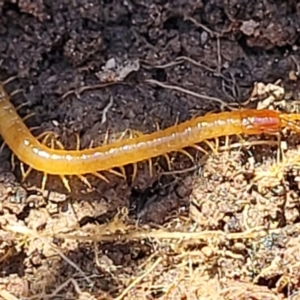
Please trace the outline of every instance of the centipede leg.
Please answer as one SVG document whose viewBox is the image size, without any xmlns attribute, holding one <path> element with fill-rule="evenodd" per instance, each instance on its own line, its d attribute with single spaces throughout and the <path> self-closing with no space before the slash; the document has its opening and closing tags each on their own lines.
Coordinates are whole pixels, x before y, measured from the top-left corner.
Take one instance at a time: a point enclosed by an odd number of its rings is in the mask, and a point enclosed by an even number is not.
<svg viewBox="0 0 300 300">
<path fill-rule="evenodd" d="M 1 154 L 3 150 L 6 144 L 7 143 L 3 142 L 2 143 L 0 147 L 0 152 Z"/>
<path fill-rule="evenodd" d="M 22 118 L 23 121 L 25 121 L 34 116 L 35 116 L 35 113 L 31 113 Z M 40 127 L 32 127 L 33 129 L 31 130 L 34 130 Z"/>
<path fill-rule="evenodd" d="M 82 175 L 76 175 L 87 187 L 91 189 L 92 187 L 90 183 L 87 178 Z M 65 176 L 61 175 L 60 176 L 60 177 L 64 185 L 68 191 L 72 191 L 71 190 L 69 183 L 69 182 Z M 79 150 L 80 148 L 80 138 L 78 134 L 77 133 L 75 134 L 76 140 L 76 150 Z M 59 140 L 55 139 L 55 143 L 58 148 L 62 150 L 64 150 L 64 146 L 63 145 Z"/>
<path fill-rule="evenodd" d="M 98 172 L 95 172 L 91 174 L 106 182 L 107 183 L 109 183 L 109 180 L 103 175 Z"/>
<path fill-rule="evenodd" d="M 132 178 L 132 181 L 134 181 L 136 177 L 137 173 L 137 164 L 135 163 L 131 165 L 133 166 Z"/>
<path fill-rule="evenodd" d="M 12 76 L 8 78 L 4 81 L 2 83 L 4 86 L 11 82 L 12 81 L 18 78 L 18 76 Z"/>
<path fill-rule="evenodd" d="M 219 143 L 219 138 L 215 138 L 215 151 L 217 151 L 213 154 L 217 154 L 218 153 L 220 144 Z"/>
<path fill-rule="evenodd" d="M 125 168 L 123 167 L 119 167 L 119 170 L 122 172 L 119 172 L 113 169 L 108 170 L 107 172 L 111 173 L 112 174 L 122 178 L 122 179 L 126 179 L 126 175 Z M 104 138 L 103 145 L 107 145 L 109 141 L 109 132 L 110 131 L 106 130 Z M 123 139 L 124 135 L 125 137 L 124 131 L 119 139 Z"/>
<path fill-rule="evenodd" d="M 225 146 L 224 144 L 225 149 L 229 149 L 229 137 L 227 134 L 225 137 Z"/>
<path fill-rule="evenodd" d="M 18 79 L 18 76 L 12 76 L 8 78 L 4 81 L 2 81 L 3 86 L 4 86 L 16 79 Z M 22 89 L 18 89 L 16 90 L 11 93 L 10 94 L 11 97 L 24 90 Z"/>
<path fill-rule="evenodd" d="M 135 138 L 134 137 L 135 134 L 137 136 L 142 135 L 142 133 L 138 131 L 135 131 L 130 129 L 126 129 L 126 132 L 129 132 L 129 139 Z M 136 177 L 137 173 L 137 163 L 133 163 L 132 165 L 133 169 L 132 176 L 132 181 L 134 181 Z"/>
<path fill-rule="evenodd" d="M 109 141 L 109 130 L 106 130 L 103 143 L 105 145 L 107 145 Z"/>
<path fill-rule="evenodd" d="M 15 169 L 16 164 L 15 163 L 15 156 L 13 152 L 11 155 L 11 159 L 12 171 L 16 170 Z"/>
<path fill-rule="evenodd" d="M 30 167 L 25 171 L 24 163 L 20 162 L 20 168 L 22 176 L 22 182 L 24 182 L 29 175 L 32 170 L 32 168 Z M 42 134 L 37 138 L 39 139 L 43 137 L 44 137 L 44 141 L 43 139 L 42 143 L 46 143 L 47 140 L 49 136 L 50 135 Z M 12 154 L 11 159 L 12 168 L 14 171 L 15 167 L 15 156 L 16 155 Z"/>
<path fill-rule="evenodd" d="M 41 189 L 43 192 L 46 188 L 46 184 L 48 179 L 48 174 L 47 173 L 43 173 L 43 175 L 41 185 Z"/>
<path fill-rule="evenodd" d="M 239 142 L 238 143 L 234 145 L 234 148 L 238 147 L 241 148 L 246 146 L 246 148 L 248 144 L 247 143 L 243 137 L 239 134 L 235 135 L 239 138 Z M 226 141 L 225 146 L 226 144 L 227 149 L 232 149 L 231 145 L 229 145 L 229 136 L 226 136 Z M 251 146 L 251 141 L 250 144 Z"/>
<path fill-rule="evenodd" d="M 36 138 L 41 139 L 43 136 L 42 144 L 43 144 L 47 145 L 48 139 L 54 134 L 51 132 L 45 132 L 41 134 Z M 48 178 L 48 174 L 44 172 L 43 175 L 41 185 L 41 189 L 43 192 L 46 188 L 46 186 Z M 50 142 L 50 146 L 53 150 L 54 148 L 53 137 Z M 68 191 L 70 191 L 69 189 Z"/>
<path fill-rule="evenodd" d="M 138 137 L 143 135 L 144 134 L 140 131 L 134 130 L 129 130 L 129 136 L 130 140 L 132 138 Z M 152 178 L 153 174 L 153 166 L 152 159 L 150 158 L 148 159 L 147 159 L 149 171 L 149 174 Z M 137 171 L 137 167 L 138 169 L 137 163 L 134 163 L 133 165 L 133 169 L 132 180 L 134 181 L 135 177 L 136 179 Z"/>
<path fill-rule="evenodd" d="M 167 153 L 166 153 L 162 155 L 164 157 L 167 164 L 167 167 L 169 171 L 172 169 L 172 165 L 170 157 L 171 156 Z M 156 131 L 160 131 L 161 130 L 160 126 L 158 122 L 155 122 L 156 130 Z M 176 117 L 175 125 L 177 125 L 179 121 L 179 116 Z"/>
<path fill-rule="evenodd" d="M 30 166 L 25 172 L 25 168 L 23 163 L 21 161 L 20 166 L 20 168 L 22 176 L 22 182 L 24 182 L 29 175 L 32 170 L 32 169 Z M 38 136 L 38 139 L 41 139 L 43 136 L 42 144 L 47 144 L 47 142 L 52 133 L 50 133 L 46 132 Z M 42 191 L 45 190 L 47 180 L 48 176 L 48 174 L 44 173 L 43 172 L 43 176 L 41 186 Z M 15 167 L 14 160 L 12 163 L 13 167 Z M 14 156 L 15 155 L 12 155 L 12 159 Z"/>
<path fill-rule="evenodd" d="M 76 175 L 87 187 L 91 189 L 92 187 L 90 183 L 87 179 L 87 178 L 82 175 Z M 75 133 L 76 139 L 76 150 L 79 151 L 81 146 L 80 143 L 80 137 L 78 133 Z M 60 146 L 59 146 L 62 150 L 63 146 L 59 141 Z"/>
<path fill-rule="evenodd" d="M 118 167 L 121 172 L 123 178 L 126 179 L 126 172 L 125 167 L 121 166 L 119 167 Z"/>
<path fill-rule="evenodd" d="M 191 154 L 186 151 L 187 150 L 182 149 L 178 151 L 188 157 L 191 161 L 193 164 L 195 161 Z"/>
<path fill-rule="evenodd" d="M 103 175 L 98 172 L 95 172 L 91 174 L 102 180 L 106 182 L 107 183 L 109 183 L 109 180 Z M 103 143 L 104 145 L 108 144 L 109 138 L 109 131 L 107 130 L 105 134 L 104 140 Z M 92 140 L 89 146 L 89 148 L 92 148 L 94 143 L 94 141 Z M 117 174 L 120 175 L 120 173 Z"/>
<path fill-rule="evenodd" d="M 115 171 L 117 170 L 111 169 L 110 169 L 106 171 L 112 174 L 122 178 L 122 179 L 126 179 L 125 170 L 124 168 L 121 169 L 121 167 L 118 168 L 122 171 L 121 172 Z M 122 170 L 123 169 L 123 172 Z"/>
<path fill-rule="evenodd" d="M 68 191 L 69 192 L 71 192 L 71 190 L 68 179 L 66 177 L 62 175 L 60 175 L 60 178 L 64 186 Z"/>
<path fill-rule="evenodd" d="M 21 104 L 16 107 L 15 108 L 16 111 L 20 110 L 21 108 L 28 105 L 29 104 L 31 103 L 28 101 L 26 102 L 25 102 Z M 17 90 L 12 93 L 16 94 L 16 92 L 20 92 L 20 90 Z M 11 93 L 10 96 L 12 95 Z"/>
<path fill-rule="evenodd" d="M 216 154 L 217 156 L 218 152 L 216 148 L 210 141 L 206 140 L 204 142 L 212 151 L 215 156 Z M 218 143 L 217 146 L 219 143 L 218 141 Z"/>
<path fill-rule="evenodd" d="M 200 152 L 204 153 L 204 155 L 209 156 L 209 153 L 204 149 L 200 146 L 196 144 L 194 145 L 189 146 L 195 149 Z"/>
<path fill-rule="evenodd" d="M 277 163 L 279 164 L 282 158 L 283 161 L 284 159 L 285 161 L 285 156 L 284 151 L 281 145 L 281 135 L 276 133 L 275 134 L 275 135 L 277 138 L 278 145 L 277 150 Z"/>
<path fill-rule="evenodd" d="M 136 130 L 134 130 L 127 128 L 121 135 L 118 139 L 118 141 L 122 141 L 125 137 L 127 133 L 128 134 L 130 139 L 135 138 L 133 137 L 142 135 L 142 133 Z M 132 180 L 133 182 L 136 177 L 137 173 L 137 164 L 135 163 L 132 164 L 133 168 Z M 126 168 L 122 167 L 121 172 L 122 172 L 125 179 L 126 179 L 126 174 L 125 169 Z"/>
<path fill-rule="evenodd" d="M 153 168 L 152 159 L 149 159 L 148 162 L 149 169 L 149 173 L 150 177 L 153 177 Z"/>
<path fill-rule="evenodd" d="M 79 151 L 80 150 L 80 146 L 81 142 L 80 144 L 80 138 L 78 133 L 75 133 L 76 141 L 76 150 Z"/>
<path fill-rule="evenodd" d="M 164 158 L 167 164 L 167 167 L 169 171 L 172 169 L 172 165 L 170 157 L 167 153 L 166 153 L 162 155 Z"/>
<path fill-rule="evenodd" d="M 28 168 L 25 172 L 25 168 L 23 163 L 20 163 L 20 168 L 22 176 L 22 182 L 24 182 L 32 170 L 31 166 L 30 168 L 29 166 Z"/>
</svg>

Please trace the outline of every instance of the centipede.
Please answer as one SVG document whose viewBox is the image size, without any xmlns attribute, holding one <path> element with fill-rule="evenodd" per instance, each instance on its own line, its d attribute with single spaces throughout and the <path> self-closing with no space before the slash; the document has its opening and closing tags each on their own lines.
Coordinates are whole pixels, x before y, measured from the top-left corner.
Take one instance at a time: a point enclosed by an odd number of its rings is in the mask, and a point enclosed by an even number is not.
<svg viewBox="0 0 300 300">
<path fill-rule="evenodd" d="M 243 109 L 235 111 L 227 111 L 200 116 L 164 129 L 145 134 L 141 134 L 133 138 L 115 141 L 111 143 L 85 149 L 67 150 L 61 145 L 57 148 L 51 147 L 46 144 L 47 135 L 42 141 L 33 135 L 20 116 L 10 100 L 10 96 L 1 82 L 0 87 L 0 134 L 5 143 L 20 162 L 27 165 L 29 170 L 35 170 L 43 173 L 43 181 L 42 186 L 44 188 L 48 175 L 59 175 L 67 189 L 71 190 L 66 176 L 77 176 L 88 185 L 85 175 L 92 174 L 105 180 L 101 172 L 123 167 L 131 164 L 135 165 L 140 162 L 181 150 L 190 147 L 196 147 L 200 143 L 207 140 L 218 138 L 223 136 L 273 134 L 279 133 L 283 128 L 298 129 L 294 123 L 300 120 L 300 114 L 281 113 L 277 111 L 265 109 L 261 110 L 251 109 Z"/>
</svg>

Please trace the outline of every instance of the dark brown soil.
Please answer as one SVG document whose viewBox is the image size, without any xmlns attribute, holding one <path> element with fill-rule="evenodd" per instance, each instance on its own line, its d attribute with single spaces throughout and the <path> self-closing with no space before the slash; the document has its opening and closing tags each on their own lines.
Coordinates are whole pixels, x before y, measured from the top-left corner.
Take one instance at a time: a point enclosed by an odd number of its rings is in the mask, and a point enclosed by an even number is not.
<svg viewBox="0 0 300 300">
<path fill-rule="evenodd" d="M 140 163 L 136 180 L 131 180 L 132 166 L 126 166 L 127 181 L 106 172 L 110 184 L 89 176 L 93 188 L 89 189 L 77 178 L 70 178 L 71 193 L 67 192 L 59 178 L 50 176 L 45 191 L 40 190 L 42 174 L 32 171 L 23 183 L 18 160 L 12 172 L 11 149 L 4 148 L 0 157 L 0 299 L 123 299 L 299 299 L 300 278 L 299 225 L 300 218 L 298 173 L 294 165 L 276 164 L 277 146 L 265 146 L 228 150 L 207 157 L 200 153 L 191 152 L 200 169 L 183 154 L 172 155 L 172 171 L 168 171 L 165 158 L 157 160 L 151 177 L 147 163 Z M 273 83 L 280 79 L 287 99 L 298 99 L 300 91 L 299 69 L 300 53 L 300 5 L 296 1 L 246 0 L 150 0 L 146 1 L 66 0 L 0 0 L 0 80 L 16 76 L 5 88 L 10 92 L 20 89 L 11 99 L 15 106 L 28 102 L 18 112 L 22 117 L 35 113 L 25 122 L 30 127 L 36 127 L 35 136 L 48 130 L 56 132 L 67 149 L 75 149 L 77 134 L 82 148 L 101 144 L 109 130 L 111 141 L 127 129 L 149 132 L 156 131 L 156 124 L 163 128 L 207 112 L 224 110 L 224 103 L 241 105 L 249 98 L 256 82 Z M 298 137 L 287 140 L 286 157 L 296 157 Z M 255 137 L 256 142 L 266 137 Z M 220 98 L 221 102 L 208 97 Z"/>
</svg>

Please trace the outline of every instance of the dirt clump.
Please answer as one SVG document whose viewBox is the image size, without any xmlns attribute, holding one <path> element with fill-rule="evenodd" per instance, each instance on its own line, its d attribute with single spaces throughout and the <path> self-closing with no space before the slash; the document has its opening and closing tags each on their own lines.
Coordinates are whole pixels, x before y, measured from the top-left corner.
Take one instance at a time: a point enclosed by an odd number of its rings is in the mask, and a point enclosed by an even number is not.
<svg viewBox="0 0 300 300">
<path fill-rule="evenodd" d="M 229 142 L 240 145 L 226 150 L 226 140 L 221 138 L 215 154 L 216 141 L 200 144 L 208 153 L 186 149 L 194 161 L 184 152 L 152 160 L 152 168 L 147 162 L 138 164 L 137 176 L 133 180 L 134 166 L 125 166 L 125 180 L 118 174 L 103 172 L 109 183 L 89 175 L 90 188 L 76 177 L 69 178 L 72 192 L 68 193 L 59 176 L 48 176 L 45 192 L 40 190 L 43 174 L 33 170 L 23 182 L 20 161 L 11 159 L 11 149 L 5 146 L 0 157 L 0 299 L 55 299 L 60 296 L 66 299 L 285 299 L 296 298 L 299 287 L 299 203 L 298 136 L 287 131 L 282 133 L 281 142 L 287 142 L 287 148 L 279 148 L 276 137 L 258 136 L 246 139 L 246 146 L 237 138 Z M 127 1 L 63 0 L 52 1 L 40 0 L 0 0 L 0 80 L 17 77 L 4 86 L 12 94 L 11 101 L 16 107 L 25 103 L 18 111 L 21 117 L 35 113 L 24 121 L 36 136 L 47 131 L 54 132 L 66 149 L 85 148 L 116 140 L 125 132 L 127 138 L 139 132 L 148 133 L 189 119 L 193 116 L 240 106 L 256 107 L 257 103 L 248 101 L 256 83 L 273 84 L 279 80 L 287 102 L 299 98 L 299 45 L 300 7 L 298 1 L 240 0 L 229 1 L 209 0 L 168 1 L 164 0 Z"/>
</svg>

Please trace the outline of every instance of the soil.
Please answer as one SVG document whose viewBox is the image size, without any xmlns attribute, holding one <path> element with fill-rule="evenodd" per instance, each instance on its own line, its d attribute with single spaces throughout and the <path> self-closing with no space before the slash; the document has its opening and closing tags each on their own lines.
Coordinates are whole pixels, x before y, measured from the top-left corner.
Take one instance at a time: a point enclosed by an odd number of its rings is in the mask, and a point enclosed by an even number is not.
<svg viewBox="0 0 300 300">
<path fill-rule="evenodd" d="M 33 170 L 22 182 L 22 163 L 15 159 L 11 161 L 11 149 L 4 147 L 0 159 L 0 299 L 291 299 L 300 299 L 299 234 L 300 230 L 299 177 L 296 160 L 299 137 L 284 131 L 281 139 L 288 147 L 278 149 L 275 137 L 244 137 L 253 147 L 231 147 L 230 151 L 223 151 L 224 140 L 220 139 L 221 148 L 206 155 L 188 150 L 195 162 L 182 152 L 155 160 L 152 176 L 147 163 L 139 164 L 136 178 L 132 178 L 133 166 L 126 166 L 126 180 L 107 172 L 102 173 L 109 179 L 109 183 L 88 175 L 92 188 L 88 188 L 76 177 L 70 179 L 71 193 L 67 192 L 60 178 L 49 175 L 45 191 L 40 190 L 43 175 Z M 79 136 L 81 149 L 106 142 L 107 132 L 110 143 L 128 129 L 144 132 L 151 132 L 208 112 L 225 110 L 226 103 L 240 108 L 251 96 L 256 83 L 273 84 L 279 80 L 287 101 L 298 99 L 300 92 L 299 68 L 300 54 L 300 4 L 293 0 L 282 1 L 260 0 L 173 0 L 116 1 L 74 0 L 0 0 L 0 77 L 2 81 L 15 76 L 4 88 L 12 94 L 11 100 L 16 107 L 26 103 L 17 111 L 23 118 L 34 112 L 25 122 L 37 136 L 46 131 L 54 131 L 66 149 L 75 149 Z M 290 163 L 285 165 L 278 156 L 282 151 Z M 172 169 L 168 169 L 167 159 L 172 160 Z M 256 107 L 256 103 L 250 101 L 247 107 Z"/>
</svg>

